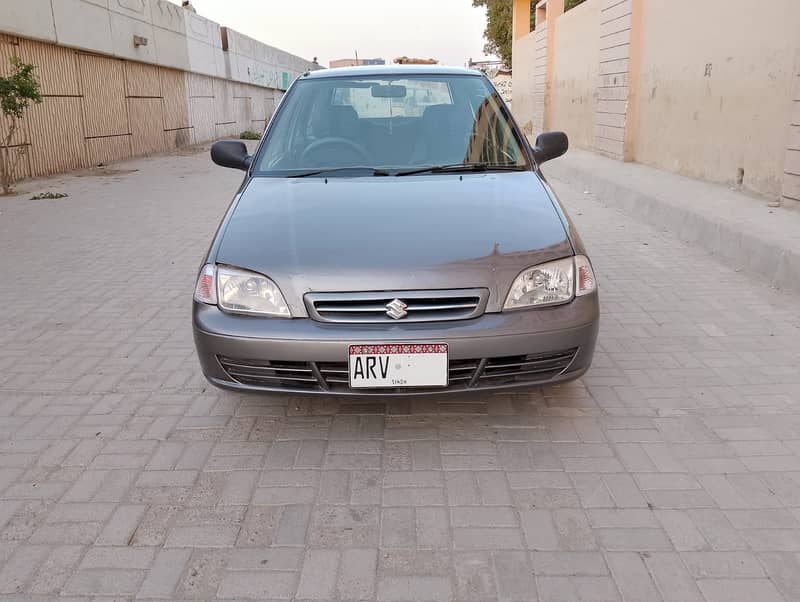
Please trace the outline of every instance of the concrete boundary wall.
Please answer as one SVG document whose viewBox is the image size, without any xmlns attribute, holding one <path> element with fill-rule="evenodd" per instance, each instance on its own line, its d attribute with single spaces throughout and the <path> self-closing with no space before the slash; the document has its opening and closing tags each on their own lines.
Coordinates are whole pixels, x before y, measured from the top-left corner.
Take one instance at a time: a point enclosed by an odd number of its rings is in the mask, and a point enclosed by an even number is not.
<svg viewBox="0 0 800 602">
<path fill-rule="evenodd" d="M 567 131 L 572 145 L 583 148 L 591 147 L 597 136 L 614 137 L 615 132 L 607 133 L 600 124 L 608 123 L 597 112 L 597 100 L 609 97 L 609 87 L 597 88 L 596 83 L 599 77 L 600 64 L 599 21 L 599 4 L 592 2 L 587 2 L 567 12 L 558 21 L 557 33 L 555 37 L 553 75 L 547 108 L 548 116 L 547 128 L 558 127 Z M 597 120 L 598 126 L 593 126 Z"/>
<path fill-rule="evenodd" d="M 531 2 L 514 0 L 514 98 L 533 98 L 534 102 L 514 103 L 514 114 L 522 124 L 528 124 L 527 133 L 534 136 L 544 130 L 565 130 L 576 146 L 620 160 L 637 162 L 697 179 L 737 186 L 772 200 L 782 199 L 788 204 L 800 203 L 800 35 L 800 3 L 796 0 L 770 0 L 754 12 L 750 0 L 588 0 L 563 14 L 564 0 L 540 0 L 536 5 L 536 30 L 530 31 Z M 573 85 L 580 73 L 592 80 Z M 593 106 L 593 115 L 587 120 L 585 106 Z"/>
<path fill-rule="evenodd" d="M 19 178 L 50 174 L 173 149 L 226 137 L 238 136 L 244 130 L 262 132 L 284 90 L 301 73 L 317 65 L 226 28 L 164 0 L 27 0 L 0 3 L 0 74 L 6 75 L 13 55 L 35 65 L 42 87 L 44 103 L 32 106 L 12 144 L 27 151 L 16 169 Z"/>
<path fill-rule="evenodd" d="M 531 59 L 536 55 L 536 41 L 534 35 L 527 35 L 530 31 L 529 14 L 530 0 L 514 0 L 513 30 L 514 34 L 512 60 L 512 67 L 513 111 L 526 135 L 532 135 L 534 131 L 533 117 L 534 113 L 534 97 L 536 86 L 534 80 L 534 66 L 536 61 Z"/>
<path fill-rule="evenodd" d="M 783 180 L 783 195 L 785 199 L 800 204 L 800 49 L 798 49 L 795 60 L 794 75 L 794 93 L 789 122 L 789 131 Z"/>
<path fill-rule="evenodd" d="M 87 51 L 246 83 L 283 89 L 300 74 L 312 67 L 309 61 L 238 33 L 166 0 L 6 0 L 0 3 L 0 32 L 29 38 Z M 223 46 L 224 36 L 230 43 L 230 55 Z"/>
<path fill-rule="evenodd" d="M 599 24 L 599 79 L 597 84 L 596 122 L 594 130 L 594 148 L 617 159 L 624 158 L 627 127 L 629 123 L 628 116 L 630 90 L 636 85 L 632 80 L 631 70 L 632 20 L 635 0 L 604 0 L 600 3 Z"/>
<path fill-rule="evenodd" d="M 32 105 L 23 121 L 23 127 L 11 145 L 29 147 L 18 167 L 18 178 L 37 176 L 103 164 L 135 156 L 167 151 L 224 137 L 237 137 L 244 130 L 263 131 L 282 91 L 164 67 L 99 55 L 27 39 L 0 35 L 0 64 L 7 68 L 11 55 L 36 64 L 43 91 L 43 104 Z"/>
</svg>

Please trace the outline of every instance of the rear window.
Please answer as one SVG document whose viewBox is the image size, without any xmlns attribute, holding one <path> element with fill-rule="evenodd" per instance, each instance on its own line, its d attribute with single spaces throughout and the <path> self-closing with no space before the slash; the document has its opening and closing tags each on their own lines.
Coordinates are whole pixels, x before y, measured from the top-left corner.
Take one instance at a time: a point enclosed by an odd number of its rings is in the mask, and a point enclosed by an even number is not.
<svg viewBox="0 0 800 602">
<path fill-rule="evenodd" d="M 332 99 L 332 105 L 343 105 L 352 107 L 360 118 L 415 117 L 421 117 L 428 106 L 441 104 L 452 105 L 453 101 L 449 86 L 446 82 L 402 79 L 392 81 L 392 85 L 403 86 L 406 90 L 405 96 L 396 98 L 375 98 L 372 93 L 372 86 L 354 87 L 354 82 L 349 82 L 346 86 L 334 88 Z"/>
</svg>

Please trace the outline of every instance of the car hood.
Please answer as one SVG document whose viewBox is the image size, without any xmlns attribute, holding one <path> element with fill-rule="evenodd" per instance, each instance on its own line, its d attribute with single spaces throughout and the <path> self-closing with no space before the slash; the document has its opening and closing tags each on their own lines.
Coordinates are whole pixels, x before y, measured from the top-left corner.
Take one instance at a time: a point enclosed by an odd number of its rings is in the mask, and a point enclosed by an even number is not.
<svg viewBox="0 0 800 602">
<path fill-rule="evenodd" d="M 426 175 L 404 177 L 318 178 L 301 179 L 256 177 L 249 181 L 222 232 L 214 261 L 255 271 L 271 277 L 281 289 L 294 316 L 307 316 L 302 297 L 308 292 L 407 290 L 486 287 L 491 292 L 487 311 L 499 311 L 513 279 L 526 267 L 573 254 L 573 250 L 560 216 L 537 174 L 530 172 Z"/>
</svg>

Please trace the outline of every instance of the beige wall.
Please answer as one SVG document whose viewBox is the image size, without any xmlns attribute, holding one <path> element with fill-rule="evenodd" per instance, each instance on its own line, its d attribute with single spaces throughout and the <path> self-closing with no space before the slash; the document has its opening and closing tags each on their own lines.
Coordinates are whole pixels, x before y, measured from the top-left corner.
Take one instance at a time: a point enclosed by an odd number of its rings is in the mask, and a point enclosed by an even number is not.
<svg viewBox="0 0 800 602">
<path fill-rule="evenodd" d="M 800 0 L 774 0 L 755 4 L 747 0 L 589 0 L 562 15 L 558 10 L 564 0 L 542 0 L 538 7 L 547 6 L 547 36 L 515 27 L 514 58 L 514 114 L 535 135 L 540 128 L 567 130 L 573 145 L 625 160 L 636 161 L 695 178 L 735 185 L 742 174 L 742 187 L 772 199 L 800 200 Z M 530 15 L 527 0 L 515 0 L 515 26 Z M 542 85 L 542 64 L 548 65 Z M 537 108 L 544 105 L 543 120 Z M 544 104 L 538 100 L 543 90 Z"/>
<path fill-rule="evenodd" d="M 549 74 L 553 72 L 552 55 L 548 48 L 552 45 L 553 29 L 548 26 L 548 17 L 553 20 L 558 17 L 563 9 L 564 0 L 547 0 L 546 7 L 537 8 L 536 29 L 530 32 L 530 8 L 531 4 L 529 0 L 514 0 L 514 13 L 513 30 L 514 38 L 512 56 L 513 87 L 519 90 L 519 94 L 515 95 L 514 114 L 526 134 L 534 136 L 545 130 L 547 92 L 550 81 Z"/>
<path fill-rule="evenodd" d="M 597 80 L 599 76 L 599 33 L 600 29 L 599 6 L 598 2 L 587 2 L 567 12 L 558 19 L 554 39 L 553 73 L 546 124 L 547 129 L 566 131 L 572 146 L 583 148 L 593 148 L 597 97 Z"/>
<path fill-rule="evenodd" d="M 790 123 L 783 180 L 783 194 L 785 199 L 795 203 L 800 203 L 800 48 L 796 50 L 795 65 L 795 90 L 790 117 Z"/>
<path fill-rule="evenodd" d="M 728 183 L 736 182 L 738 169 L 744 169 L 744 187 L 777 199 L 781 195 L 782 173 L 788 141 L 793 83 L 794 56 L 800 43 L 800 2 L 796 0 L 772 0 L 755 4 L 750 0 L 674 0 L 665 2 L 651 0 L 644 3 L 638 130 L 634 145 L 634 160 L 693 177 Z"/>
<path fill-rule="evenodd" d="M 513 114 L 526 134 L 533 135 L 534 100 L 535 95 L 534 68 L 534 58 L 536 42 L 534 32 L 513 41 L 512 67 L 514 96 L 513 101 Z"/>
<path fill-rule="evenodd" d="M 357 66 L 362 64 L 361 61 L 358 61 L 354 58 L 347 58 L 343 59 L 337 59 L 329 61 L 329 68 L 337 68 Z"/>
</svg>

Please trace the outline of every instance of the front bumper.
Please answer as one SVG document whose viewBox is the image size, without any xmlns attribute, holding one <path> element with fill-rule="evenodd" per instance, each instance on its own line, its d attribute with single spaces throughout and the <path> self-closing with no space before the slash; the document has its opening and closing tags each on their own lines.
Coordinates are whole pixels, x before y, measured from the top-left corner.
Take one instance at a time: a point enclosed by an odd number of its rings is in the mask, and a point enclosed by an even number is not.
<svg viewBox="0 0 800 602">
<path fill-rule="evenodd" d="M 590 367 L 600 320 L 597 293 L 577 298 L 568 304 L 547 308 L 485 314 L 476 319 L 448 322 L 377 324 L 325 324 L 305 318 L 275 319 L 226 314 L 214 306 L 194 303 L 193 316 L 194 338 L 203 373 L 212 384 L 224 388 L 239 390 L 366 396 L 425 395 L 534 388 L 579 378 Z M 344 383 L 329 381 L 324 374 L 337 373 L 347 365 L 349 345 L 364 343 L 387 343 L 446 342 L 449 346 L 451 384 L 445 388 L 352 390 Z M 261 374 L 271 375 L 254 385 L 252 380 L 233 378 L 223 367 L 220 358 L 233 358 L 249 365 L 264 365 L 256 369 Z M 523 367 L 538 366 L 539 371 L 521 370 L 506 377 L 503 371 L 491 372 L 491 366 L 508 366 L 513 363 Z M 455 375 L 467 375 L 457 381 Z M 474 364 L 474 373 L 467 369 Z"/>
</svg>

